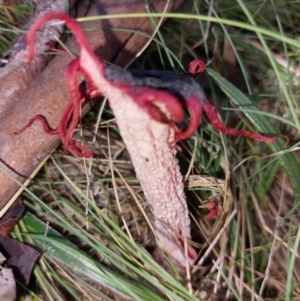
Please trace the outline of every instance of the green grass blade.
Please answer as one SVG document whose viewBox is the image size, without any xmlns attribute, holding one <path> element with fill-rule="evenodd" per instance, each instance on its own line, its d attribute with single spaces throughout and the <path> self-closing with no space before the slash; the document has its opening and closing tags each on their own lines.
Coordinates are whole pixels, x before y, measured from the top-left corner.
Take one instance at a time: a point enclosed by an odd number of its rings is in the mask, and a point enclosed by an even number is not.
<svg viewBox="0 0 300 301">
<path fill-rule="evenodd" d="M 245 95 L 229 82 L 213 70 L 208 68 L 207 72 L 215 81 L 224 93 L 235 102 L 253 124 L 261 133 L 270 134 L 277 134 L 278 132 L 274 126 L 263 116 L 257 108 Z M 285 152 L 278 156 L 281 164 L 289 178 L 289 180 L 293 189 L 296 201 L 300 204 L 300 168 L 299 164 L 294 156 L 292 152 Z M 273 152 L 278 152 L 282 151 L 284 147 L 282 138 L 281 140 L 268 144 Z M 250 113 L 248 109 L 252 111 Z"/>
<path fill-rule="evenodd" d="M 285 300 L 291 300 L 293 295 L 293 277 L 295 264 L 296 258 L 298 255 L 299 246 L 300 240 L 300 228 L 298 228 L 298 229 L 295 241 L 291 258 L 290 257 L 287 271 L 286 292 Z"/>
<path fill-rule="evenodd" d="M 77 272 L 110 289 L 122 294 L 135 300 L 164 300 L 158 297 L 157 293 L 155 293 L 146 286 L 132 279 L 122 277 L 105 266 L 100 264 L 93 260 L 86 254 L 80 250 L 73 244 L 62 236 L 56 231 L 45 224 L 32 214 L 27 212 L 22 219 L 28 229 L 28 233 L 25 234 L 35 241 L 35 247 L 45 251 L 49 256 Z"/>
</svg>

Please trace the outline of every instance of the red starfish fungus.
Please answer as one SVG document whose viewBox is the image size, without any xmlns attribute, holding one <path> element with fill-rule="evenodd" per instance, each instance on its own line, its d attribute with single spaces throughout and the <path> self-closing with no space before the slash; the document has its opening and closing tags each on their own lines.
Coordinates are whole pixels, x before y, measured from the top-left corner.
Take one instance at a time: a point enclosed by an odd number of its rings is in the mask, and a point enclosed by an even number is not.
<svg viewBox="0 0 300 301">
<path fill-rule="evenodd" d="M 267 137 L 245 131 L 228 128 L 221 123 L 214 108 L 205 96 L 201 87 L 193 78 L 204 69 L 203 63 L 196 60 L 191 63 L 188 74 L 154 71 L 128 71 L 103 63 L 91 50 L 83 33 L 77 23 L 65 14 L 52 12 L 43 16 L 31 27 L 27 35 L 28 51 L 27 62 L 34 58 L 34 36 L 36 31 L 46 22 L 53 19 L 61 19 L 72 32 L 80 47 L 80 56 L 71 62 L 66 72 L 66 80 L 72 99 L 63 113 L 60 123 L 56 129 L 51 129 L 43 115 L 36 116 L 31 119 L 30 123 L 18 132 L 22 132 L 36 120 L 42 121 L 45 131 L 50 134 L 59 134 L 66 150 L 81 157 L 90 157 L 94 154 L 76 141 L 72 140 L 72 134 L 78 122 L 80 107 L 95 94 L 102 95 L 108 97 L 110 106 L 114 113 L 122 137 L 130 154 L 138 178 L 140 182 L 149 205 L 155 217 L 156 238 L 178 267 L 182 268 L 187 260 L 192 264 L 196 258 L 196 251 L 188 244 L 187 249 L 187 259 L 184 250 L 183 238 L 190 238 L 190 221 L 183 184 L 183 179 L 177 162 L 175 144 L 178 140 L 188 138 L 199 126 L 202 110 L 205 112 L 213 127 L 222 132 L 232 135 L 241 135 L 265 142 L 272 142 L 282 135 Z M 175 124 L 184 120 L 183 104 L 189 110 L 190 118 L 188 127 L 182 132 Z M 87 81 L 86 91 L 81 91 L 78 87 L 76 72 L 82 73 Z"/>
</svg>

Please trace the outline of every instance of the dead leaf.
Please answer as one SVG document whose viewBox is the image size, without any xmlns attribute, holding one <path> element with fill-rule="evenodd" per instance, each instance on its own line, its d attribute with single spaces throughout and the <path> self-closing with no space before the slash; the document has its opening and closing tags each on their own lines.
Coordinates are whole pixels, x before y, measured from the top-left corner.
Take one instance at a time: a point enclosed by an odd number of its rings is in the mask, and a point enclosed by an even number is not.
<svg viewBox="0 0 300 301">
<path fill-rule="evenodd" d="M 0 220 L 0 234 L 4 235 L 8 235 L 12 230 L 14 226 L 18 221 L 22 215 L 24 211 L 25 208 L 20 200 L 19 200 L 13 204 L 6 213 Z"/>
<path fill-rule="evenodd" d="M 39 254 L 36 250 L 29 246 L 16 240 L 12 239 L 7 236 L 0 235 L 0 251 L 7 259 L 5 266 L 13 269 L 14 274 L 16 279 L 21 283 L 25 285 L 28 285 L 30 278 L 31 273 L 35 263 L 39 256 Z"/>
</svg>

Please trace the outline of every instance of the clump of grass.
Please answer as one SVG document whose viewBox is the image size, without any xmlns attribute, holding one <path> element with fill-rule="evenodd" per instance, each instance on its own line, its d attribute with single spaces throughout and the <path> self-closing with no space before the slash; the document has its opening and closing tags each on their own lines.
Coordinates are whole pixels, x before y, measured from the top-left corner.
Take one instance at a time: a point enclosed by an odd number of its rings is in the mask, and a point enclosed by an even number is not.
<svg viewBox="0 0 300 301">
<path fill-rule="evenodd" d="M 13 42 L 20 32 L 22 32 L 23 27 L 27 22 L 30 16 L 31 6 L 29 2 L 24 1 L 24 2 L 17 4 L 9 5 L 5 5 L 0 3 L 0 58 L 2 59 L 6 57 L 9 53 Z"/>
</svg>

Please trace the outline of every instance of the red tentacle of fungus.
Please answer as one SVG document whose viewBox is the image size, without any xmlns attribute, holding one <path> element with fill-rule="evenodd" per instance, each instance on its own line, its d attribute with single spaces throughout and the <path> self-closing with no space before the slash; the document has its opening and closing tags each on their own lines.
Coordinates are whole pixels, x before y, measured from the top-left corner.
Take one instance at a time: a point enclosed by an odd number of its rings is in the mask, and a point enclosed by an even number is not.
<svg viewBox="0 0 300 301">
<path fill-rule="evenodd" d="M 82 96 L 78 87 L 77 74 L 80 70 L 80 63 L 79 58 L 75 58 L 68 66 L 66 72 L 66 82 L 68 86 L 69 92 L 71 96 L 72 104 L 69 109 L 71 111 L 66 113 L 67 115 L 62 119 L 63 123 L 61 124 L 60 131 L 60 137 L 64 136 L 64 145 L 68 144 L 68 149 L 65 150 L 70 151 L 78 156 L 82 156 L 88 158 L 93 157 L 93 152 L 80 144 L 79 142 L 72 140 L 72 137 L 79 120 Z"/>
<path fill-rule="evenodd" d="M 180 132 L 176 134 L 176 141 L 178 141 L 186 139 L 190 137 L 197 129 L 198 128 L 201 121 L 202 109 L 202 102 L 198 98 L 193 95 L 190 99 L 186 99 L 186 105 L 190 115 L 188 127 L 183 131 L 180 131 Z"/>
<path fill-rule="evenodd" d="M 206 67 L 205 63 L 202 61 L 197 59 L 190 62 L 188 69 L 188 73 L 191 77 L 195 78 L 202 74 Z"/>
<path fill-rule="evenodd" d="M 245 130 L 237 130 L 233 128 L 230 128 L 224 125 L 220 120 L 214 107 L 210 101 L 207 98 L 206 101 L 202 101 L 202 108 L 204 112 L 208 118 L 212 126 L 217 130 L 228 135 L 237 136 L 243 136 L 248 137 L 254 140 L 266 142 L 275 142 L 278 138 L 282 138 L 286 140 L 285 145 L 286 147 L 289 143 L 289 139 L 287 136 L 279 134 L 271 137 L 267 137 L 263 135 L 252 133 Z M 189 64 L 188 73 L 191 77 L 195 78 L 201 74 L 205 69 L 205 63 L 201 61 L 196 59 Z M 198 120 L 194 121 L 191 117 L 189 129 L 188 127 L 187 131 L 187 135 L 183 134 L 180 137 L 180 139 L 184 139 L 189 136 L 188 133 L 191 133 L 195 131 L 194 129 L 195 125 L 193 126 L 194 122 L 196 125 Z M 191 99 L 187 106 L 190 112 L 194 111 L 197 104 L 198 100 Z M 195 114 L 197 117 L 198 119 L 198 114 Z"/>
<path fill-rule="evenodd" d="M 170 94 L 169 92 L 165 91 L 153 90 L 155 89 L 140 88 L 133 92 L 128 89 L 127 94 L 131 96 L 139 106 L 145 110 L 152 118 L 160 122 L 168 123 L 171 121 L 178 123 L 183 121 L 185 116 L 184 117 L 184 112 L 182 106 L 179 101 Z M 169 112 L 168 117 L 166 112 Z"/>
<path fill-rule="evenodd" d="M 58 128 L 53 129 L 49 124 L 47 120 L 44 115 L 36 115 L 29 120 L 28 124 L 27 124 L 17 131 L 12 134 L 17 135 L 23 132 L 31 126 L 35 121 L 39 121 L 42 124 L 44 132 L 45 132 L 50 135 L 54 135 L 59 134 L 59 132 Z"/>
<path fill-rule="evenodd" d="M 218 201 L 214 200 L 210 201 L 204 206 L 209 210 L 209 213 L 205 216 L 206 220 L 212 220 L 218 213 L 218 208 L 219 204 Z"/>
<path fill-rule="evenodd" d="M 287 136 L 280 134 L 275 135 L 271 137 L 268 137 L 263 135 L 257 134 L 244 130 L 239 130 L 225 126 L 220 120 L 217 114 L 215 109 L 209 100 L 202 107 L 212 126 L 217 130 L 228 135 L 237 136 L 243 136 L 248 137 L 254 140 L 265 142 L 273 142 L 277 140 L 278 138 L 282 138 L 286 140 L 285 145 L 285 146 L 289 144 L 289 139 Z"/>
<path fill-rule="evenodd" d="M 52 12 L 44 15 L 37 20 L 30 28 L 26 36 L 26 40 L 28 52 L 27 56 L 23 58 L 23 62 L 28 62 L 34 59 L 35 55 L 35 46 L 34 40 L 35 34 L 39 28 L 47 22 L 53 20 L 58 19 L 64 22 L 65 24 L 75 36 L 77 41 L 80 45 L 82 49 L 86 49 L 94 55 L 90 48 L 86 39 L 81 29 L 77 23 L 67 15 L 63 13 L 56 12 Z"/>
</svg>

